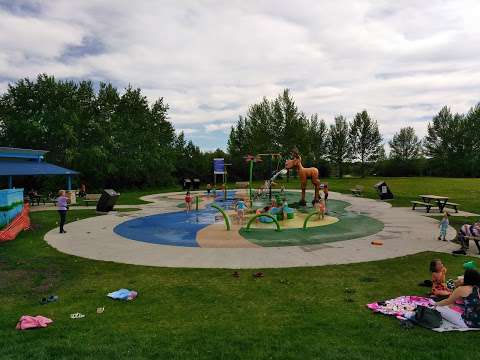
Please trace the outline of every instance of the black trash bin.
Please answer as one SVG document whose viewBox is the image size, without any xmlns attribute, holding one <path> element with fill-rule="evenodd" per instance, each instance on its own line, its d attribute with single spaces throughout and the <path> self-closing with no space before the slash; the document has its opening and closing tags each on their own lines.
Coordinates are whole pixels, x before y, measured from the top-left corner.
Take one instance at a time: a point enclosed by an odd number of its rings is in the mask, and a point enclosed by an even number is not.
<svg viewBox="0 0 480 360">
<path fill-rule="evenodd" d="M 200 186 L 200 179 L 196 178 L 194 178 L 193 181 L 193 190 L 199 190 Z"/>
<path fill-rule="evenodd" d="M 115 191 L 116 190 L 110 189 L 104 189 L 98 202 L 97 201 L 96 211 L 102 213 L 106 213 L 113 210 L 114 206 L 115 205 L 120 194 Z"/>
<path fill-rule="evenodd" d="M 190 190 L 192 185 L 191 179 L 186 178 L 184 179 L 183 180 L 183 190 Z"/>
<path fill-rule="evenodd" d="M 381 200 L 385 200 L 392 199 L 394 198 L 393 194 L 390 189 L 386 182 L 382 181 L 374 185 Z"/>
</svg>

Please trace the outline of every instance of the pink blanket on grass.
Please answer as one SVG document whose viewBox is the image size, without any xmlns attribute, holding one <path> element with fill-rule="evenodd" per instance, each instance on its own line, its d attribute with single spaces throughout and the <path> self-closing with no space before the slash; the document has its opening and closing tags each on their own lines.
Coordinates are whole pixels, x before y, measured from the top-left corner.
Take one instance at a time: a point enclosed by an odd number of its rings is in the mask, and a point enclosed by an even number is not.
<svg viewBox="0 0 480 360">
<path fill-rule="evenodd" d="M 16 329 L 21 330 L 31 329 L 36 328 L 42 328 L 46 327 L 54 321 L 50 319 L 39 315 L 35 316 L 25 315 L 20 318 L 20 319 L 16 326 Z"/>
<path fill-rule="evenodd" d="M 432 299 L 418 296 L 401 296 L 396 298 L 379 302 L 368 304 L 367 303 L 367 307 L 373 311 L 387 315 L 394 316 L 400 320 L 407 319 L 414 315 L 416 307 L 420 305 L 421 306 L 432 307 L 435 303 Z"/>
<path fill-rule="evenodd" d="M 432 299 L 418 296 L 401 296 L 394 299 L 387 300 L 369 304 L 366 304 L 368 308 L 375 312 L 395 317 L 400 320 L 411 319 L 415 314 L 415 309 L 418 305 L 429 307 L 433 307 L 435 303 Z M 460 328 L 454 324 L 442 318 L 442 323 L 440 327 L 431 330 L 437 332 L 460 331 L 479 331 L 480 328 Z"/>
</svg>

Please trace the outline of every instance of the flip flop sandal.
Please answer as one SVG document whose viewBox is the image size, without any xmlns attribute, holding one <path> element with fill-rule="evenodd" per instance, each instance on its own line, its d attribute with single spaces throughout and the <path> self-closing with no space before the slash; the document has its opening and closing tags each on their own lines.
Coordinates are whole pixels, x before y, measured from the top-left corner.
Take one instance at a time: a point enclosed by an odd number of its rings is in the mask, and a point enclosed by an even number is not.
<svg viewBox="0 0 480 360">
<path fill-rule="evenodd" d="M 48 299 L 45 297 L 44 297 L 38 302 L 42 305 L 48 304 Z"/>
<path fill-rule="evenodd" d="M 48 295 L 47 301 L 50 302 L 54 302 L 58 301 L 59 297 L 56 295 L 50 295 L 49 297 Z"/>
<path fill-rule="evenodd" d="M 102 314 L 104 312 L 105 308 L 106 307 L 100 307 L 96 309 L 96 313 L 98 314 Z"/>
<path fill-rule="evenodd" d="M 400 327 L 404 329 L 411 329 L 415 327 L 415 325 L 412 321 L 408 320 L 401 320 L 400 323 Z"/>
<path fill-rule="evenodd" d="M 80 313 L 72 313 L 74 314 L 70 314 L 70 318 L 73 319 L 77 319 L 84 318 L 85 316 L 84 314 Z"/>
<path fill-rule="evenodd" d="M 264 276 L 265 275 L 261 272 L 257 272 L 253 274 L 252 274 L 254 278 L 260 278 Z"/>
</svg>

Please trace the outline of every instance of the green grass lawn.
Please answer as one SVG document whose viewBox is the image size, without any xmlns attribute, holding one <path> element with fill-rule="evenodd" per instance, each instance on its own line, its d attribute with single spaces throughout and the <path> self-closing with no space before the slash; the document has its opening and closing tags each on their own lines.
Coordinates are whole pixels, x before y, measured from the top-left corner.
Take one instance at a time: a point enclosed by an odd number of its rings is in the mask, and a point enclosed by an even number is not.
<svg viewBox="0 0 480 360">
<path fill-rule="evenodd" d="M 364 188 L 364 196 L 369 198 L 378 199 L 379 198 L 373 186 L 381 180 L 385 180 L 389 186 L 394 195 L 394 200 L 389 202 L 394 206 L 411 206 L 410 200 L 421 200 L 417 195 L 424 194 L 430 194 L 448 196 L 451 201 L 461 204 L 460 209 L 471 212 L 480 213 L 480 178 L 448 178 L 426 177 L 402 177 L 388 178 L 368 177 L 366 178 L 345 178 L 341 179 L 335 178 L 321 179 L 322 182 L 328 182 L 330 190 L 343 193 L 351 194 L 350 189 L 361 184 Z M 286 188 L 300 189 L 299 181 L 294 179 L 287 183 L 285 180 L 277 182 L 280 184 L 284 184 Z M 309 181 L 308 188 L 314 189 Z M 256 186 L 261 186 L 257 182 Z"/>
<path fill-rule="evenodd" d="M 444 254 L 426 253 L 384 261 L 347 265 L 310 268 L 266 269 L 264 278 L 253 279 L 249 270 L 241 270 L 239 279 L 233 278 L 230 270 L 177 269 L 146 267 L 88 260 L 59 253 L 42 240 L 45 233 L 56 225 L 57 217 L 55 212 L 31 213 L 34 230 L 23 233 L 14 241 L 0 244 L 0 359 L 160 359 L 304 359 L 478 359 L 478 353 L 474 345 L 479 340 L 476 332 L 439 334 L 419 328 L 403 330 L 397 320 L 370 313 L 364 305 L 369 302 L 407 294 L 423 294 L 427 291 L 416 284 L 429 277 L 428 264 L 433 257 L 441 257 L 452 276 L 460 274 L 466 257 L 455 257 Z M 49 328 L 22 332 L 13 328 L 22 314 L 45 315 L 55 321 Z M 139 290 L 139 297 L 133 302 L 116 302 L 107 298 L 105 294 L 122 287 Z M 59 302 L 40 306 L 37 300 L 49 294 L 60 295 Z M 75 210 L 75 218 L 94 216 L 94 210 Z M 80 311 L 88 316 L 84 319 L 71 320 L 68 314 Z M 95 308 L 104 305 L 105 313 L 97 316 Z"/>
</svg>

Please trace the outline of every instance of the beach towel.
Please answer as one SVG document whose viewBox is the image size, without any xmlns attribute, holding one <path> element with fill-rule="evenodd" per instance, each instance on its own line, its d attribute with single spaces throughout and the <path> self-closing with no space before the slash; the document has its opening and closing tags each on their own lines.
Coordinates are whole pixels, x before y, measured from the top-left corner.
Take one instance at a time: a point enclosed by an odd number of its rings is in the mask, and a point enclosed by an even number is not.
<svg viewBox="0 0 480 360">
<path fill-rule="evenodd" d="M 417 296 L 401 296 L 396 298 L 378 302 L 367 304 L 367 307 L 373 311 L 373 312 L 395 317 L 400 320 L 409 320 L 415 317 L 415 310 L 417 306 L 423 306 L 433 308 L 435 302 L 433 299 Z M 442 318 L 442 323 L 440 327 L 432 329 L 430 329 L 437 332 L 460 331 L 478 331 L 480 328 L 460 328 L 454 324 Z"/>
<path fill-rule="evenodd" d="M 38 328 L 42 328 L 46 327 L 54 321 L 50 319 L 39 315 L 35 316 L 25 315 L 20 318 L 20 319 L 16 326 L 16 329 L 20 330 L 24 330 Z"/>
<path fill-rule="evenodd" d="M 400 320 L 405 320 L 410 318 L 414 316 L 416 307 L 419 305 L 427 307 L 433 307 L 435 302 L 431 299 L 423 297 L 417 296 L 401 296 L 396 298 L 388 300 L 367 304 L 368 308 L 375 312 L 380 313 L 391 316 L 394 316 Z"/>
<path fill-rule="evenodd" d="M 112 299 L 129 301 L 136 298 L 138 294 L 136 291 L 125 289 L 121 289 L 117 290 L 106 295 Z"/>
</svg>

